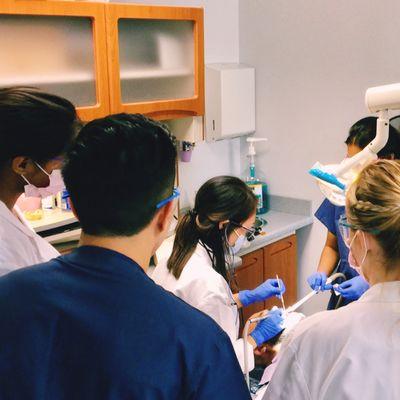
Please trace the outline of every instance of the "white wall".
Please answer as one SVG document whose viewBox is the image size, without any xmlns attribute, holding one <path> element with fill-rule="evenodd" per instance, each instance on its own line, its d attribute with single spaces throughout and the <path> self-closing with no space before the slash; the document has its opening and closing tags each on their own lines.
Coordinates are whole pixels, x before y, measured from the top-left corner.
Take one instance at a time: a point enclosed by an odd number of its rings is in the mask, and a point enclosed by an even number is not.
<svg viewBox="0 0 400 400">
<path fill-rule="evenodd" d="M 333 1 L 311 0 L 239 0 L 240 30 L 240 61 L 256 66 L 257 114 L 257 135 L 269 137 L 269 151 L 259 157 L 259 164 L 266 174 L 272 193 L 282 195 L 312 199 L 315 208 L 323 198 L 306 172 L 315 161 L 327 162 L 340 161 L 346 151 L 343 143 L 350 125 L 365 114 L 364 97 L 365 89 L 372 86 L 400 81 L 400 53 L 399 49 L 400 27 L 398 20 L 400 13 L 400 2 L 396 0 L 337 0 Z M 313 227 L 302 233 L 299 238 L 299 279 L 300 297 L 307 292 L 306 277 L 315 270 L 324 241 L 326 232 L 317 221 Z M 309 305 L 307 312 L 323 306 L 321 300 Z"/>
<path fill-rule="evenodd" d="M 239 54 L 239 0 L 142 0 L 138 1 L 122 0 L 111 1 L 111 2 L 174 6 L 185 6 L 204 7 L 205 13 L 204 29 L 205 33 L 205 63 L 230 62 L 238 62 Z M 191 205 L 195 192 L 204 181 L 213 176 L 223 174 L 239 174 L 240 150 L 239 139 L 210 144 L 202 143 L 195 148 L 191 163 L 180 163 L 179 167 L 180 185 L 183 190 L 181 198 L 181 206 Z"/>
</svg>

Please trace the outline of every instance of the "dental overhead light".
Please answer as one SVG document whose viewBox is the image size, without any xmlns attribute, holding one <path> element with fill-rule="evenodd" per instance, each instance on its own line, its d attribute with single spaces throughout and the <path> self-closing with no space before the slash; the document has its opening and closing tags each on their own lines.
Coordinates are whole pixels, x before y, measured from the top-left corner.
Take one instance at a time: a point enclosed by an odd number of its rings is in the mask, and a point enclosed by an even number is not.
<svg viewBox="0 0 400 400">
<path fill-rule="evenodd" d="M 345 205 L 345 196 L 346 190 L 356 178 L 358 174 L 365 165 L 377 158 L 377 153 L 386 145 L 389 135 L 389 110 L 400 110 L 400 83 L 394 84 L 370 88 L 366 90 L 365 99 L 366 105 L 370 113 L 378 113 L 376 136 L 363 150 L 352 157 L 344 160 L 339 164 L 323 165 L 317 162 L 309 172 L 316 179 L 321 191 L 330 202 L 341 207 Z"/>
</svg>

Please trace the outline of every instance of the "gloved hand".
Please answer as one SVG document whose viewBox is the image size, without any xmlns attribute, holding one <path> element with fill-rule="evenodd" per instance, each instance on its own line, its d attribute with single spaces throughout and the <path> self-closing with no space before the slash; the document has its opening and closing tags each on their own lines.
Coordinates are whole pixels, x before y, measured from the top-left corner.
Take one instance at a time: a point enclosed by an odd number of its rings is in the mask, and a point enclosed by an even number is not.
<svg viewBox="0 0 400 400">
<path fill-rule="evenodd" d="M 241 303 L 245 307 L 253 303 L 266 300 L 274 295 L 278 297 L 286 291 L 285 286 L 282 280 L 280 278 L 278 286 L 278 279 L 268 279 L 263 283 L 259 286 L 253 290 L 246 290 L 240 291 L 238 295 Z M 280 289 L 278 288 L 280 284 Z"/>
<path fill-rule="evenodd" d="M 260 321 L 250 335 L 254 340 L 258 346 L 259 346 L 275 336 L 283 330 L 283 323 L 282 310 L 275 307 L 271 311 L 270 310 L 266 319 Z"/>
<path fill-rule="evenodd" d="M 308 283 L 311 288 L 312 289 L 317 291 L 318 292 L 332 289 L 332 284 L 326 284 L 327 277 L 326 273 L 322 272 L 315 272 L 307 278 Z"/>
<path fill-rule="evenodd" d="M 363 293 L 369 289 L 369 285 L 364 278 L 360 276 L 357 276 L 353 278 L 342 283 L 334 289 L 341 294 L 344 299 L 351 300 L 357 300 L 361 297 Z"/>
</svg>

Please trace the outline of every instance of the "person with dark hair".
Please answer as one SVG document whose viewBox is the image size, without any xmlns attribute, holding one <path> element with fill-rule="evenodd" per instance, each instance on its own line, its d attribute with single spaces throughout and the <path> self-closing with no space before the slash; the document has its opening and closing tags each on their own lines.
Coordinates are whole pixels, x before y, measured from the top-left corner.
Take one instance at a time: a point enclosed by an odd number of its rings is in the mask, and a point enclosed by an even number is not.
<svg viewBox="0 0 400 400">
<path fill-rule="evenodd" d="M 239 339 L 239 321 L 238 308 L 262 301 L 272 296 L 280 296 L 285 290 L 283 280 L 269 279 L 253 290 L 243 290 L 233 295 L 230 286 L 233 272 L 229 265 L 234 255 L 240 248 L 247 235 L 253 235 L 257 200 L 251 189 L 241 179 L 230 176 L 218 176 L 209 180 L 201 186 L 196 196 L 194 208 L 179 221 L 170 258 L 160 260 L 152 275 L 153 280 L 185 301 L 213 318 L 229 336 L 240 364 L 244 369 L 244 346 L 243 339 Z M 279 309 L 270 311 L 270 316 L 260 322 L 252 332 L 247 343 L 249 356 L 248 365 L 250 369 L 254 369 L 254 356 L 253 349 L 273 337 L 282 330 L 282 313 Z"/>
<path fill-rule="evenodd" d="M 358 299 L 370 286 L 354 269 L 350 268 L 348 261 L 348 250 L 338 232 L 338 222 L 341 216 L 345 214 L 345 207 L 336 206 L 325 199 L 315 214 L 316 218 L 324 224 L 328 230 L 326 242 L 322 252 L 317 271 L 308 277 L 308 282 L 311 288 L 323 291 L 332 289 L 332 285 L 326 283 L 326 278 L 335 271 L 343 273 L 347 279 L 337 287 L 336 291 L 340 294 L 342 298 L 338 297 L 333 291 L 328 305 L 328 309 L 332 309 L 349 304 L 349 303 Z M 365 117 L 351 126 L 348 136 L 345 142 L 347 146 L 347 157 L 352 157 L 368 145 L 376 137 L 376 129 L 377 117 Z M 400 134 L 391 123 L 389 129 L 389 136 L 388 141 L 384 147 L 378 154 L 378 158 L 391 159 L 400 159 Z"/>
<path fill-rule="evenodd" d="M 82 400 L 163 399 L 168 400 L 251 399 L 229 339 L 213 320 L 155 284 L 146 274 L 150 259 L 168 232 L 174 209 L 174 199 L 180 194 L 174 187 L 176 159 L 176 150 L 168 131 L 159 123 L 140 115 L 119 114 L 92 121 L 85 126 L 67 155 L 63 171 L 64 180 L 71 197 L 71 205 L 82 226 L 81 246 L 71 253 L 46 263 L 12 272 L 0 279 L 0 314 L 2 318 L 0 364 L 0 399 L 67 399 Z"/>
<path fill-rule="evenodd" d="M 47 261 L 59 255 L 56 249 L 34 232 L 30 227 L 16 205 L 17 200 L 24 191 L 27 196 L 39 197 L 55 194 L 64 187 L 59 169 L 61 165 L 62 156 L 72 140 L 78 124 L 75 108 L 68 100 L 52 94 L 42 92 L 32 88 L 12 87 L 0 89 L 0 275 L 21 267 Z"/>
</svg>

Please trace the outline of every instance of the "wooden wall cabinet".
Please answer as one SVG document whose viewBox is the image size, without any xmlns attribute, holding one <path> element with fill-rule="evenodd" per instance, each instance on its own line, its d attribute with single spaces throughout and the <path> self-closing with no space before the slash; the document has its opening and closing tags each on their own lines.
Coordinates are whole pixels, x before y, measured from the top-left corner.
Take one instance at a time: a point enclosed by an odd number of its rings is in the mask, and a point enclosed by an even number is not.
<svg viewBox="0 0 400 400">
<path fill-rule="evenodd" d="M 297 298 L 297 248 L 296 235 L 292 235 L 288 237 L 266 246 L 263 248 L 242 256 L 243 264 L 236 270 L 235 277 L 239 290 L 249 289 L 253 289 L 262 283 L 267 279 L 276 277 L 276 273 L 285 282 L 286 290 L 284 297 L 286 307 L 296 302 Z M 272 308 L 274 305 L 281 307 L 280 299 L 272 298 L 262 303 L 257 303 L 243 309 L 243 318 L 245 322 L 253 313 Z"/>
<path fill-rule="evenodd" d="M 0 5 L 0 87 L 16 85 L 35 86 L 68 98 L 77 106 L 79 116 L 86 121 L 113 113 L 125 112 L 145 114 L 157 119 L 166 119 L 200 116 L 204 115 L 204 43 L 203 10 L 199 8 L 151 6 L 71 1 L 21 0 L 1 0 Z"/>
<path fill-rule="evenodd" d="M 91 120 L 108 114 L 110 110 L 107 65 L 107 52 L 104 3 L 84 3 L 49 1 L 1 0 L 0 5 L 0 87 L 15 86 L 33 86 L 66 97 L 74 103 L 82 120 Z"/>
<path fill-rule="evenodd" d="M 108 65 L 110 76 L 110 90 L 111 112 L 144 113 L 158 119 L 168 119 L 204 115 L 204 45 L 203 10 L 199 8 L 165 7 L 113 4 L 106 5 L 108 53 Z"/>
</svg>

